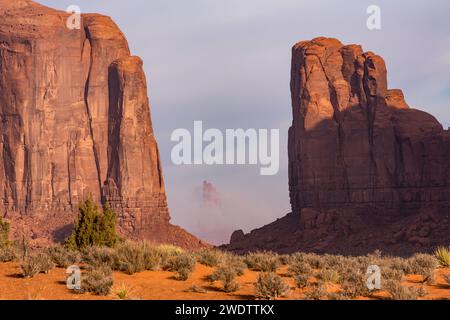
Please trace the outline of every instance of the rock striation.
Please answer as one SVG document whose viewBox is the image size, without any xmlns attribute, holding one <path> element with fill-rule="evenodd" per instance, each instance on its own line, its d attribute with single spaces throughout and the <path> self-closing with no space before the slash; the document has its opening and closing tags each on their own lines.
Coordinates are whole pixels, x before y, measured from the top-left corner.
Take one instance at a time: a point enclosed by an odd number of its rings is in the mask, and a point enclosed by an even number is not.
<svg viewBox="0 0 450 320">
<path fill-rule="evenodd" d="M 109 17 L 96 14 L 82 14 L 79 28 L 68 28 L 67 24 L 70 14 L 45 7 L 28 0 L 0 0 L 0 186 L 1 190 L 0 207 L 1 214 L 16 222 L 16 230 L 29 232 L 33 238 L 64 236 L 76 214 L 78 203 L 89 194 L 100 203 L 108 203 L 117 211 L 120 231 L 127 236 L 187 246 L 200 245 L 198 240 L 180 228 L 171 225 L 157 144 L 152 127 L 146 80 L 141 59 L 131 55 L 125 36 Z"/>
<path fill-rule="evenodd" d="M 450 202 L 450 134 L 434 117 L 426 113 L 409 107 L 401 90 L 388 89 L 386 64 L 381 57 L 371 52 L 366 52 L 358 45 L 344 45 L 336 39 L 318 38 L 309 41 L 298 42 L 292 50 L 291 88 L 293 120 L 289 133 L 289 185 L 292 213 L 270 226 L 254 231 L 252 236 L 234 242 L 234 247 L 243 247 L 245 241 L 257 244 L 258 235 L 266 238 L 260 246 L 268 249 L 291 251 L 295 249 L 357 253 L 379 248 L 399 253 L 430 247 L 439 243 L 450 243 L 449 228 Z"/>
</svg>

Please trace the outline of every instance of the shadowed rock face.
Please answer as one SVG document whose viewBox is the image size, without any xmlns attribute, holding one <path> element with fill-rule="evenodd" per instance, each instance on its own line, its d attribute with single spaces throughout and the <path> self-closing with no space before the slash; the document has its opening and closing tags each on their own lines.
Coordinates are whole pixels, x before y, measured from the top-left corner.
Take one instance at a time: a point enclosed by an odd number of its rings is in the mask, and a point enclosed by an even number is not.
<svg viewBox="0 0 450 320">
<path fill-rule="evenodd" d="M 70 30 L 65 25 L 70 15 L 29 1 L 0 0 L 0 186 L 1 190 L 0 211 L 35 238 L 62 236 L 75 216 L 78 203 L 90 193 L 98 202 L 108 202 L 119 214 L 120 232 L 131 237 L 142 237 L 161 242 L 171 242 L 186 246 L 197 246 L 199 241 L 181 229 L 170 225 L 158 149 L 152 128 L 145 76 L 140 58 L 131 56 L 125 36 L 110 18 L 95 14 L 82 14 L 81 29 Z"/>
<path fill-rule="evenodd" d="M 289 182 L 292 208 L 295 213 L 305 207 L 322 208 L 333 208 L 357 204 L 367 204 L 402 210 L 416 209 L 431 204 L 450 202 L 450 142 L 448 132 L 444 131 L 441 124 L 431 115 L 408 107 L 400 90 L 387 90 L 386 65 L 382 58 L 370 52 L 364 53 L 360 46 L 344 46 L 337 40 L 320 38 L 309 42 L 298 43 L 293 50 L 292 83 L 293 124 L 289 132 Z"/>
<path fill-rule="evenodd" d="M 449 243 L 450 185 L 450 135 L 434 117 L 424 112 L 410 108 L 404 99 L 402 90 L 388 90 L 385 61 L 373 52 L 364 52 L 360 46 L 354 45 L 345 46 L 336 39 L 318 38 L 311 41 L 300 42 L 293 47 L 291 79 L 293 122 L 289 132 L 289 185 L 292 214 L 231 243 L 231 249 L 244 250 L 258 248 L 289 252 L 297 250 L 332 252 L 361 253 L 379 248 L 400 254 L 430 248 L 437 243 Z"/>
</svg>

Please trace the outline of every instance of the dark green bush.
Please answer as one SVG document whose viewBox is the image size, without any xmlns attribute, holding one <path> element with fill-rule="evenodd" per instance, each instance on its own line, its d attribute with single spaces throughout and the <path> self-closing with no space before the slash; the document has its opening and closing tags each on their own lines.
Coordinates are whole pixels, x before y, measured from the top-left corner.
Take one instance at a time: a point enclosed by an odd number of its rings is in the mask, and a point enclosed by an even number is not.
<svg viewBox="0 0 450 320">
<path fill-rule="evenodd" d="M 105 205 L 102 211 L 90 196 L 79 205 L 79 215 L 77 220 L 74 225 L 74 230 L 71 236 L 67 239 L 66 244 L 70 249 L 82 249 L 90 246 L 109 247 L 114 247 L 119 240 L 116 231 L 116 215 L 108 205 Z"/>
</svg>

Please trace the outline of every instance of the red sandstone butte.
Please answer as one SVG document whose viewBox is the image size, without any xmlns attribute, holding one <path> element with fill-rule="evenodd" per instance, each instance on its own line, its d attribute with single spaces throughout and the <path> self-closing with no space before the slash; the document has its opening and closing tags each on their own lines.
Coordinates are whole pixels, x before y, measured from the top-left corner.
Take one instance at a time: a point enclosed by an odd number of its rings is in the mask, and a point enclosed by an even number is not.
<svg viewBox="0 0 450 320">
<path fill-rule="evenodd" d="M 450 133 L 431 115 L 409 107 L 401 90 L 388 90 L 386 65 L 381 57 L 371 52 L 366 52 L 358 45 L 344 45 L 336 39 L 319 38 L 297 43 L 292 51 L 291 88 L 293 121 L 289 133 L 289 185 L 292 213 L 273 223 L 244 236 L 234 236 L 228 248 L 237 251 L 267 249 L 281 252 L 306 251 L 352 253 L 360 254 L 378 249 L 393 253 L 406 254 L 420 250 L 429 250 L 439 244 L 450 244 Z"/>
<path fill-rule="evenodd" d="M 78 203 L 90 193 L 99 202 L 107 202 L 117 211 L 120 233 L 132 238 L 143 238 L 157 242 L 167 242 L 186 247 L 203 246 L 200 241 L 182 229 L 171 224 L 168 210 L 158 149 L 151 122 L 146 80 L 141 59 L 131 55 L 125 36 L 109 17 L 96 14 L 82 14 L 80 29 L 70 30 L 65 26 L 70 14 L 45 7 L 28 0 L 0 0 L 0 113 L 1 123 L 0 160 L 1 214 L 12 221 L 16 236 L 23 233 L 38 241 L 42 239 L 60 240 L 70 232 L 72 222 L 76 216 Z"/>
</svg>

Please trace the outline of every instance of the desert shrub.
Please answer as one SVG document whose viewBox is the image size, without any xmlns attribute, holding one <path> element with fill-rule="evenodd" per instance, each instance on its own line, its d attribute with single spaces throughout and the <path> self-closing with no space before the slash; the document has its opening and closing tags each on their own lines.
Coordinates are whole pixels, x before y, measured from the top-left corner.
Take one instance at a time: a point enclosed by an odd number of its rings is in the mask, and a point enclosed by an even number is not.
<svg viewBox="0 0 450 320">
<path fill-rule="evenodd" d="M 224 254 L 223 259 L 221 265 L 227 266 L 234 269 L 235 272 L 237 276 L 242 276 L 247 268 L 247 265 L 242 257 L 233 254 L 227 253 L 228 254 Z"/>
<path fill-rule="evenodd" d="M 79 249 L 91 246 L 99 246 L 114 247 L 119 240 L 119 238 L 116 233 L 116 215 L 110 207 L 106 204 L 101 211 L 97 205 L 93 200 L 91 196 L 90 196 L 79 205 L 79 215 L 77 220 L 74 225 L 74 230 L 72 234 L 66 241 L 66 245 L 72 249 Z"/>
<path fill-rule="evenodd" d="M 309 278 L 310 277 L 306 274 L 296 274 L 295 276 L 294 274 L 294 279 L 296 282 L 298 288 L 302 289 L 306 287 L 307 287 Z"/>
<path fill-rule="evenodd" d="M 7 246 L 10 244 L 9 239 L 10 226 L 9 222 L 0 217 L 0 248 L 2 248 Z"/>
<path fill-rule="evenodd" d="M 426 291 L 422 288 L 418 288 L 402 286 L 400 282 L 391 280 L 387 281 L 384 287 L 386 290 L 390 295 L 390 299 L 395 300 L 416 300 L 420 297 L 422 297 L 426 295 Z"/>
<path fill-rule="evenodd" d="M 270 272 L 274 272 L 279 268 L 280 264 L 279 258 L 277 254 L 270 252 L 255 252 L 247 254 L 245 258 L 245 262 L 249 268 L 253 269 L 257 271 Z"/>
<path fill-rule="evenodd" d="M 408 261 L 410 265 L 410 272 L 413 274 L 423 275 L 429 273 L 430 270 L 435 270 L 438 266 L 438 262 L 435 257 L 431 256 L 433 255 L 424 254 L 418 253 L 420 254 L 416 254 L 411 258 Z"/>
<path fill-rule="evenodd" d="M 256 296 L 262 299 L 275 299 L 279 297 L 282 297 L 287 295 L 289 291 L 289 287 L 288 286 L 281 277 L 276 274 L 272 272 L 264 272 L 259 274 L 257 281 L 255 284 Z"/>
<path fill-rule="evenodd" d="M 160 258 L 160 264 L 164 267 L 167 263 L 170 258 L 178 255 L 183 253 L 185 251 L 184 250 L 178 247 L 171 245 L 159 245 L 153 248 L 156 253 Z"/>
<path fill-rule="evenodd" d="M 206 266 L 213 267 L 215 267 L 219 265 L 222 261 L 224 257 L 224 254 L 220 251 L 216 249 L 212 249 L 207 248 L 203 249 L 199 250 L 201 251 L 196 252 L 196 254 L 198 262 Z"/>
<path fill-rule="evenodd" d="M 323 259 L 323 268 L 330 269 L 339 269 L 344 267 L 349 264 L 348 263 L 348 259 L 347 258 L 340 255 L 330 255 L 328 254 L 323 256 L 322 261 Z"/>
<path fill-rule="evenodd" d="M 281 265 L 285 266 L 290 264 L 291 262 L 291 256 L 286 254 L 282 254 L 284 255 L 279 255 L 279 261 Z"/>
<path fill-rule="evenodd" d="M 386 258 L 384 265 L 386 268 L 390 268 L 394 270 L 400 271 L 406 274 L 410 273 L 411 269 L 410 265 L 408 260 L 398 257 L 394 257 L 390 258 Z"/>
<path fill-rule="evenodd" d="M 404 274 L 403 270 L 396 269 L 391 267 L 382 267 L 381 271 L 382 276 L 382 280 L 385 281 L 391 280 L 400 281 L 402 280 L 405 274 Z"/>
<path fill-rule="evenodd" d="M 317 273 L 316 278 L 325 282 L 329 282 L 337 284 L 340 282 L 340 276 L 338 272 L 334 270 L 328 269 L 322 269 Z"/>
<path fill-rule="evenodd" d="M 93 246 L 95 247 L 86 247 L 81 250 L 82 261 L 87 264 L 91 266 L 100 266 L 105 265 L 113 268 L 115 260 L 115 251 L 108 247 L 99 247 Z"/>
<path fill-rule="evenodd" d="M 116 249 L 114 260 L 114 270 L 119 270 L 125 273 L 130 275 L 135 273 L 144 271 L 145 267 L 144 254 L 141 246 L 136 243 L 131 242 L 127 242 L 120 244 Z"/>
<path fill-rule="evenodd" d="M 306 262 L 307 262 L 306 259 L 307 254 L 302 252 L 297 252 L 291 255 L 290 254 L 289 264 L 299 263 Z"/>
<path fill-rule="evenodd" d="M 316 283 L 311 289 L 306 292 L 305 293 L 305 298 L 308 300 L 321 300 L 322 298 L 327 296 L 327 293 L 326 288 L 324 284 L 319 282 L 320 283 Z"/>
<path fill-rule="evenodd" d="M 41 269 L 41 267 L 39 259 L 37 256 L 29 256 L 22 261 L 20 265 L 20 269 L 23 277 L 26 278 L 31 278 L 40 273 Z"/>
<path fill-rule="evenodd" d="M 0 262 L 11 262 L 17 260 L 19 256 L 18 252 L 16 247 L 10 245 L 6 245 L 8 246 L 0 247 Z"/>
<path fill-rule="evenodd" d="M 324 268 L 326 264 L 324 259 L 322 256 L 315 254 L 306 254 L 304 257 L 306 263 L 308 263 L 311 268 L 316 269 L 320 269 Z"/>
<path fill-rule="evenodd" d="M 289 266 L 288 271 L 290 274 L 294 276 L 299 275 L 311 275 L 313 272 L 313 270 L 308 263 L 300 261 L 296 261 L 298 262 L 295 262 Z"/>
<path fill-rule="evenodd" d="M 109 294 L 113 285 L 112 270 L 108 267 L 103 265 L 98 267 L 89 267 L 87 271 L 83 276 L 81 285 L 84 292 L 91 292 L 95 294 L 104 296 Z"/>
<path fill-rule="evenodd" d="M 435 257 L 427 254 L 417 254 L 409 259 L 410 270 L 409 270 L 411 274 L 415 274 L 422 275 L 424 279 L 423 281 L 429 284 L 433 284 L 435 281 L 435 273 L 434 273 L 438 266 L 438 262 Z"/>
<path fill-rule="evenodd" d="M 177 255 L 170 258 L 169 259 L 164 267 L 167 271 L 177 272 L 177 279 L 183 281 L 187 280 L 190 274 L 194 271 L 196 262 L 196 260 L 191 253 L 184 253 Z"/>
<path fill-rule="evenodd" d="M 236 283 L 235 279 L 237 275 L 236 271 L 233 267 L 227 266 L 219 266 L 210 277 L 211 280 L 216 281 L 221 281 L 223 286 L 223 290 L 226 292 L 234 292 L 238 290 L 240 286 Z"/>
<path fill-rule="evenodd" d="M 450 248 L 446 247 L 440 247 L 436 249 L 434 253 L 435 258 L 438 260 L 440 266 L 445 268 L 446 267 L 450 267 Z"/>
<path fill-rule="evenodd" d="M 40 268 L 40 272 L 42 272 L 46 274 L 51 270 L 55 268 L 55 264 L 52 260 L 50 256 L 47 253 L 43 252 L 45 253 L 41 253 L 36 256 L 36 261 L 37 259 Z"/>
<path fill-rule="evenodd" d="M 57 267 L 66 268 L 79 262 L 81 258 L 79 252 L 69 249 L 61 245 L 58 245 L 48 248 L 46 252 L 54 263 L 55 263 Z"/>
<path fill-rule="evenodd" d="M 155 271 L 156 270 L 161 266 L 161 257 L 158 253 L 158 252 L 154 250 L 154 248 L 149 246 L 148 244 L 144 244 L 143 249 L 144 256 L 145 270 Z"/>
<path fill-rule="evenodd" d="M 30 278 L 34 277 L 38 273 L 42 272 L 47 274 L 49 271 L 55 267 L 55 265 L 49 255 L 45 253 L 41 253 L 32 256 L 28 256 L 21 261 L 20 268 L 21 272 L 24 278 Z"/>
<path fill-rule="evenodd" d="M 346 273 L 345 271 L 341 276 L 341 287 L 342 295 L 348 299 L 352 299 L 360 296 L 365 297 L 370 296 L 371 293 L 367 286 L 367 278 L 366 274 L 361 272 L 361 271 L 349 268 Z"/>
</svg>

